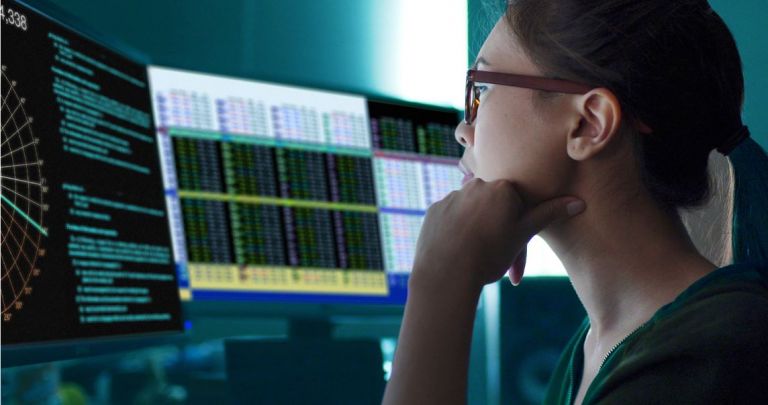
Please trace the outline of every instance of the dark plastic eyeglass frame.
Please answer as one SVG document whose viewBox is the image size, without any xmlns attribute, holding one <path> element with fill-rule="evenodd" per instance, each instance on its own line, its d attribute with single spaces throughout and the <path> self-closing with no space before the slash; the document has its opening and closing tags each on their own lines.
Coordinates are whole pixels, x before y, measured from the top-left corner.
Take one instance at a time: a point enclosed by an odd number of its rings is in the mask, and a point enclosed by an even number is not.
<svg viewBox="0 0 768 405">
<path fill-rule="evenodd" d="M 487 83 L 546 91 L 571 94 L 585 94 L 595 87 L 579 83 L 566 80 L 506 73 L 484 71 L 473 69 L 468 69 L 466 78 L 464 122 L 468 125 L 472 124 L 476 118 L 479 105 L 479 96 L 476 91 L 475 83 Z"/>
</svg>

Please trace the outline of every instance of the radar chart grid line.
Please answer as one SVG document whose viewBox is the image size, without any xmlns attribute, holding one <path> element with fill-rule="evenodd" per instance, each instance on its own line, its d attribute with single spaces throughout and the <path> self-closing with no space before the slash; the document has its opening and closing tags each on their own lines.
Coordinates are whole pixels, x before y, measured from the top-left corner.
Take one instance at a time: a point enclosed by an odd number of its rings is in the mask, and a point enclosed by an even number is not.
<svg viewBox="0 0 768 405">
<path fill-rule="evenodd" d="M 33 266 L 32 261 L 26 255 L 22 249 L 23 245 L 16 237 L 12 232 L 9 234 L 13 240 L 19 248 L 19 254 L 14 257 L 14 261 L 12 266 L 15 266 L 18 261 L 18 257 L 23 256 L 27 261 L 27 263 Z M 26 238 L 31 240 L 29 241 L 34 241 L 29 235 L 26 231 L 26 228 L 22 228 L 20 224 L 14 220 L 11 225 L 16 225 L 24 234 Z M 33 243 L 33 245 L 37 246 L 37 244 Z M 7 211 L 7 208 L 4 209 Z"/>
<path fill-rule="evenodd" d="M 39 207 L 41 207 L 41 205 L 25 196 L 17 193 L 16 190 L 12 189 L 11 188 L 4 185 L 1 187 L 12 193 L 16 196 L 20 197 L 24 199 L 28 202 Z"/>
<path fill-rule="evenodd" d="M 43 215 L 47 209 L 43 202 L 45 180 L 42 174 L 42 164 L 37 151 L 39 140 L 34 136 L 32 127 L 33 117 L 28 116 L 24 106 L 28 100 L 18 94 L 18 82 L 10 80 L 7 74 L 7 67 L 3 65 L 2 70 L 3 93 L 1 111 L 9 113 L 8 118 L 2 122 L 1 157 L 3 163 L 0 178 L 2 182 L 0 189 L 1 223 L 4 228 L 2 239 L 2 312 L 4 322 L 11 321 L 13 312 L 22 309 L 22 297 L 31 291 L 30 280 L 39 273 L 35 264 L 42 253 L 41 238 L 48 235 L 43 223 Z"/>
<path fill-rule="evenodd" d="M 44 235 L 48 236 L 44 228 L 33 219 L 31 218 L 19 208 L 4 196 L 0 196 L 0 198 L 13 208 L 32 225 L 40 232 Z"/>
<path fill-rule="evenodd" d="M 11 177 L 5 176 L 1 176 L 0 174 L 0 178 L 5 179 L 12 181 L 19 182 L 35 186 L 42 187 L 42 184 L 36 182 L 32 182 L 27 180 L 23 180 Z"/>
</svg>

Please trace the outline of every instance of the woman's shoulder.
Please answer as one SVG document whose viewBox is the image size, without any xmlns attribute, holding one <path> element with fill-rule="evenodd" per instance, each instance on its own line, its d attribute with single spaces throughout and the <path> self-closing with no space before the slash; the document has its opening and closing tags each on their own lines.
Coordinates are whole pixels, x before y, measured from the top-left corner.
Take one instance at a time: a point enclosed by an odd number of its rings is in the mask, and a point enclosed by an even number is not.
<svg viewBox="0 0 768 405">
<path fill-rule="evenodd" d="M 768 355 L 768 347 L 764 343 L 768 338 L 768 281 L 755 266 L 743 265 L 733 265 L 721 268 L 695 283 L 674 301 L 661 309 L 652 319 L 643 339 L 639 339 L 638 345 L 660 349 L 665 347 L 693 354 L 697 351 L 703 351 L 709 356 L 713 356 L 712 350 L 719 348 L 740 346 L 744 350 L 755 349 Z"/>
<path fill-rule="evenodd" d="M 673 302 L 664 307 L 621 349 L 618 357 L 595 399 L 628 403 L 665 403 L 687 398 L 690 403 L 766 403 L 768 395 L 764 388 L 768 382 L 768 284 L 757 271 L 740 268 L 722 268 L 694 284 Z"/>
<path fill-rule="evenodd" d="M 674 301 L 660 310 L 655 317 L 660 320 L 677 321 L 681 318 L 702 318 L 726 322 L 731 322 L 735 320 L 733 316 L 739 314 L 752 317 L 747 312 L 761 312 L 768 311 L 768 279 L 756 265 L 740 264 L 720 268 L 704 277 L 693 284 Z"/>
</svg>

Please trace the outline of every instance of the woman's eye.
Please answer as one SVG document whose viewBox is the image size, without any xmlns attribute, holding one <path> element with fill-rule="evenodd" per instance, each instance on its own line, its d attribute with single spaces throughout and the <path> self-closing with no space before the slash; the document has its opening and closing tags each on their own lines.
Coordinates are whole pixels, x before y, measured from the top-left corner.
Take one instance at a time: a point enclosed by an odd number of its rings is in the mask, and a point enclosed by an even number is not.
<svg viewBox="0 0 768 405">
<path fill-rule="evenodd" d="M 487 90 L 487 86 L 479 85 L 476 86 L 476 87 L 478 94 L 481 94 Z"/>
</svg>

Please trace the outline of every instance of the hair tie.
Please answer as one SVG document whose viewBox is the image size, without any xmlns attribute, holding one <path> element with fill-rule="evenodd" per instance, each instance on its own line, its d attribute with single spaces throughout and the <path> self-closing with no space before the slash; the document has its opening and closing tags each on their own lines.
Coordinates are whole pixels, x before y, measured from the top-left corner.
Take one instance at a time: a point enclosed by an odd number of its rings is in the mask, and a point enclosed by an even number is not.
<svg viewBox="0 0 768 405">
<path fill-rule="evenodd" d="M 735 133 L 724 141 L 717 149 L 717 151 L 726 156 L 730 153 L 744 140 L 750 136 L 750 132 L 747 126 L 742 125 L 740 129 Z"/>
</svg>

